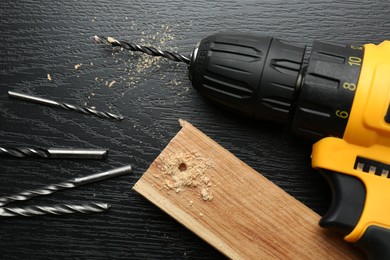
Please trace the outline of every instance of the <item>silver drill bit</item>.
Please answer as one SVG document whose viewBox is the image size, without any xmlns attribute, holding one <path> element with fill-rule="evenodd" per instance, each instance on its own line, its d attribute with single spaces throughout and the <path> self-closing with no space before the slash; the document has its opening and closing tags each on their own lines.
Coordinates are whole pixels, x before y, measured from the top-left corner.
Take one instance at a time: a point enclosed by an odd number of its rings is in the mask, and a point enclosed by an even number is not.
<svg viewBox="0 0 390 260">
<path fill-rule="evenodd" d="M 181 54 L 173 52 L 166 51 L 162 51 L 154 47 L 148 46 L 143 46 L 133 43 L 131 43 L 123 41 L 119 41 L 112 37 L 100 37 L 95 35 L 94 40 L 99 43 L 101 43 L 112 46 L 113 47 L 120 47 L 127 50 L 132 51 L 137 51 L 153 56 L 158 56 L 166 58 L 170 60 L 178 62 L 182 62 L 188 64 L 190 63 L 190 58 Z"/>
<path fill-rule="evenodd" d="M 132 172 L 132 167 L 129 165 L 110 170 L 105 172 L 93 174 L 88 176 L 70 179 L 70 180 L 57 184 L 50 185 L 40 188 L 40 189 L 24 191 L 20 193 L 14 195 L 2 197 L 0 199 L 0 207 L 14 201 L 22 201 L 27 200 L 33 197 L 47 195 L 54 193 L 61 190 L 74 188 L 83 185 L 103 180 L 110 178 L 128 174 Z"/>
<path fill-rule="evenodd" d="M 0 155 L 7 156 L 11 156 L 21 158 L 27 157 L 50 158 L 54 158 L 77 159 L 105 159 L 107 156 L 107 150 L 103 149 L 73 149 L 51 148 L 47 149 L 39 148 L 9 147 L 0 147 Z"/>
<path fill-rule="evenodd" d="M 49 214 L 55 215 L 59 215 L 77 213 L 93 213 L 107 211 L 110 207 L 110 205 L 105 203 L 90 203 L 86 204 L 77 205 L 67 204 L 48 206 L 30 206 L 22 208 L 0 208 L 0 217 L 12 217 L 19 216 L 30 217 Z"/>
<path fill-rule="evenodd" d="M 13 91 L 8 91 L 8 93 L 9 97 L 32 102 L 49 106 L 61 108 L 66 110 L 77 111 L 77 112 L 89 115 L 93 115 L 102 118 L 121 120 L 125 118 L 121 115 L 119 115 L 113 114 L 109 112 L 103 112 L 87 107 L 81 106 L 77 106 L 73 105 L 44 98 L 34 96 L 15 92 Z"/>
</svg>

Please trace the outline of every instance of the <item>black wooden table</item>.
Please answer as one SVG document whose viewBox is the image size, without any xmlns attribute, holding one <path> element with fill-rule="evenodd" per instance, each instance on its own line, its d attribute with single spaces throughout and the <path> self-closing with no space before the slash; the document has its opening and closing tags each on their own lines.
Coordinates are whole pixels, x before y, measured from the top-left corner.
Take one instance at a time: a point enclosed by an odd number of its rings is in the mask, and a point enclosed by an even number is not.
<svg viewBox="0 0 390 260">
<path fill-rule="evenodd" d="M 186 65 L 150 58 L 142 54 L 114 51 L 110 47 L 96 44 L 92 38 L 95 34 L 113 36 L 122 39 L 187 54 L 191 52 L 195 44 L 207 35 L 224 30 L 256 32 L 300 43 L 310 43 L 315 39 L 333 42 L 362 44 L 366 42 L 378 43 L 390 36 L 389 2 L 379 1 L 372 3 L 357 1 L 236 1 L 179 1 L 175 0 L 133 1 L 26 1 L 1 1 L 0 6 L 0 87 L 0 146 L 107 148 L 111 151 L 106 161 L 87 160 L 31 159 L 0 158 L 0 196 L 6 195 L 121 166 L 130 163 L 135 168 L 132 175 L 109 180 L 14 204 L 12 206 L 43 205 L 99 201 L 112 204 L 112 208 L 104 213 L 87 215 L 45 216 L 30 218 L 17 217 L 0 220 L 0 259 L 56 259 L 60 258 L 125 259 L 215 259 L 223 256 L 132 190 L 133 185 L 179 129 L 178 118 L 186 119 L 248 164 L 318 213 L 324 214 L 330 202 L 330 193 L 324 179 L 310 167 L 311 143 L 289 136 L 283 129 L 265 122 L 257 122 L 234 115 L 208 103 L 189 84 Z M 123 114 L 126 118 L 122 121 L 107 120 L 9 99 L 7 94 L 8 89 Z"/>
</svg>

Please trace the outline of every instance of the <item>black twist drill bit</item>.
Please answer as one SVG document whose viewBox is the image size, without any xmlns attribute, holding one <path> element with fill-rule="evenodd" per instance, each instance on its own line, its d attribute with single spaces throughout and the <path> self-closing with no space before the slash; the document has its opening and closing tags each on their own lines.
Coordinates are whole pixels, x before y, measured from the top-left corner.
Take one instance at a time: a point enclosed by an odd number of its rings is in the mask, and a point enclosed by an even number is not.
<svg viewBox="0 0 390 260">
<path fill-rule="evenodd" d="M 22 201 L 27 200 L 33 197 L 47 195 L 54 193 L 61 190 L 68 189 L 95 182 L 122 175 L 127 174 L 132 172 L 132 169 L 130 165 L 128 165 L 119 168 L 100 173 L 94 174 L 84 177 L 76 178 L 57 184 L 50 185 L 40 188 L 40 189 L 24 191 L 20 193 L 14 195 L 2 197 L 0 199 L 0 207 L 5 205 L 14 201 Z"/>
<path fill-rule="evenodd" d="M 12 91 L 8 91 L 8 93 L 9 97 L 32 102 L 49 106 L 60 108 L 71 111 L 75 111 L 81 113 L 89 115 L 93 115 L 102 118 L 121 120 L 125 119 L 122 115 L 118 115 L 108 112 L 97 111 L 97 110 L 87 107 L 73 105 L 44 98 L 19 93 Z"/>
<path fill-rule="evenodd" d="M 111 205 L 104 203 L 90 203 L 86 204 L 76 205 L 68 204 L 48 206 L 30 206 L 22 208 L 0 208 L 0 217 L 14 217 L 19 216 L 30 217 L 49 214 L 55 215 L 59 215 L 77 213 L 85 213 L 83 214 L 102 212 L 109 209 Z"/>
<path fill-rule="evenodd" d="M 137 51 L 153 56 L 158 56 L 166 58 L 170 60 L 178 62 L 182 62 L 188 64 L 190 63 L 190 58 L 181 54 L 173 52 L 167 51 L 163 51 L 150 46 L 143 46 L 133 43 L 131 43 L 123 41 L 119 41 L 112 37 L 104 37 L 94 36 L 95 41 L 99 43 L 101 43 L 115 47 L 120 47 L 127 50 L 133 51 Z"/>
<path fill-rule="evenodd" d="M 105 159 L 107 155 L 107 150 L 101 149 L 65 149 L 51 148 L 47 149 L 39 148 L 9 147 L 0 147 L 0 155 L 5 156 L 9 156 L 21 158 L 29 157 L 42 158 L 55 158 L 78 159 Z"/>
</svg>

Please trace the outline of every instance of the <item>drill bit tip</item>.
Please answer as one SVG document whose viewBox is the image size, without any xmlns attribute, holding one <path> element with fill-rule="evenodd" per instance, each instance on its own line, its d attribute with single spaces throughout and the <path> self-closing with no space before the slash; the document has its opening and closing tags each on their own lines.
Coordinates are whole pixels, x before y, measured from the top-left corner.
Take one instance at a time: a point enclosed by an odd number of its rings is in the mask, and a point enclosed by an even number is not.
<svg viewBox="0 0 390 260">
<path fill-rule="evenodd" d="M 96 35 L 92 37 L 94 38 L 94 40 L 98 43 L 109 44 L 107 43 L 100 37 Z"/>
<path fill-rule="evenodd" d="M 100 37 L 96 35 L 93 37 L 96 42 L 98 43 L 102 43 L 106 45 L 113 46 L 111 45 L 120 46 L 120 42 L 114 38 L 109 36 L 108 37 L 104 36 L 100 36 Z"/>
<path fill-rule="evenodd" d="M 108 37 L 106 38 L 108 42 L 112 44 L 112 43 L 116 43 L 119 44 L 119 41 L 112 37 Z"/>
</svg>

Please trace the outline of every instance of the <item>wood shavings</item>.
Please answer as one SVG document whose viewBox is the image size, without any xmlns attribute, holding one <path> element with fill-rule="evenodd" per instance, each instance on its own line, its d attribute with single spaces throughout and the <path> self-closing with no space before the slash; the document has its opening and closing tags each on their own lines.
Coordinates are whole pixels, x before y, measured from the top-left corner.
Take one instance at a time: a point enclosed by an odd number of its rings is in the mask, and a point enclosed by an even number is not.
<svg viewBox="0 0 390 260">
<path fill-rule="evenodd" d="M 148 35 L 146 35 L 145 32 L 142 32 L 142 37 L 140 40 L 141 43 L 146 46 L 153 46 L 158 49 L 162 50 L 166 50 L 169 46 L 171 41 L 174 40 L 174 36 L 171 34 L 171 30 L 168 26 L 162 25 L 162 30 L 164 31 L 160 34 L 158 31 L 156 34 Z M 145 55 L 144 55 L 143 59 L 137 63 L 136 67 L 135 69 L 137 73 L 141 73 L 146 70 L 153 66 L 154 66 L 158 68 L 161 66 L 158 64 L 161 60 L 162 59 L 160 57 L 156 57 Z"/>
<path fill-rule="evenodd" d="M 182 83 L 182 82 L 175 79 L 174 79 L 170 81 L 169 80 L 168 85 L 176 86 L 180 86 Z"/>
<path fill-rule="evenodd" d="M 185 192 L 187 190 L 194 190 L 203 201 L 210 201 L 213 199 L 212 192 L 212 185 L 210 177 L 205 175 L 206 170 L 213 165 L 213 160 L 202 155 L 202 154 L 195 152 L 181 152 L 176 154 L 172 153 L 167 157 L 160 157 L 161 162 L 155 161 L 161 173 L 160 175 L 156 175 L 153 177 L 162 179 L 162 188 L 163 188 L 169 191 L 174 191 L 177 193 Z M 193 206 L 193 201 L 189 200 L 189 206 Z"/>
<path fill-rule="evenodd" d="M 117 82 L 114 80 L 112 81 L 108 84 L 109 89 L 110 88 L 114 86 L 113 85 Z"/>
<path fill-rule="evenodd" d="M 50 81 L 52 81 L 52 78 L 50 74 L 47 74 L 47 79 Z"/>
</svg>

